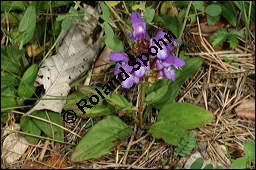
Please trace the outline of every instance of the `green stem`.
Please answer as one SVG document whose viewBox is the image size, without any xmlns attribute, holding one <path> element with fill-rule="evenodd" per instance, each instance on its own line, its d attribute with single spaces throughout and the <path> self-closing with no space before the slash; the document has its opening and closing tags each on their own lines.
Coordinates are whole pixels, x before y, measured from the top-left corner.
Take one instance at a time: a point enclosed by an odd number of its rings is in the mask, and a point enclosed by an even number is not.
<svg viewBox="0 0 256 170">
<path fill-rule="evenodd" d="M 126 25 L 130 33 L 131 31 L 132 33 L 132 30 L 120 17 L 116 12 L 108 3 L 108 2 L 105 1 L 105 2 L 108 7 L 113 13 L 117 18 L 117 19 L 125 25 Z"/>
<path fill-rule="evenodd" d="M 227 151 L 228 157 L 230 161 L 231 164 L 232 162 L 232 161 L 229 150 L 226 144 L 224 136 L 222 134 L 222 138 L 224 142 L 224 145 Z"/>
<path fill-rule="evenodd" d="M 65 31 L 66 30 L 62 30 L 57 39 L 51 48 L 48 52 L 44 57 L 42 61 L 40 62 L 39 66 L 41 66 L 41 65 L 44 61 L 50 54 L 55 47 L 62 36 Z"/>
<path fill-rule="evenodd" d="M 187 8 L 184 20 L 181 31 L 179 35 L 178 40 L 182 38 L 181 37 L 184 31 L 188 17 L 188 16 L 192 2 L 193 1 L 190 1 Z M 177 48 L 176 56 L 178 56 L 179 52 L 179 48 Z"/>
<path fill-rule="evenodd" d="M 141 127 L 143 119 L 143 114 L 144 108 L 145 102 L 144 104 L 145 96 L 146 84 L 142 83 L 144 84 L 141 84 L 141 90 L 140 97 L 139 112 L 139 116 L 138 114 L 139 118 L 139 126 Z"/>
<path fill-rule="evenodd" d="M 188 15 L 192 2 L 193 1 L 190 1 L 187 8 L 184 20 L 180 34 L 178 38 L 179 39 L 180 39 L 182 35 L 185 28 L 187 19 L 188 19 Z"/>
<path fill-rule="evenodd" d="M 152 107 L 151 105 L 148 105 L 145 112 L 143 119 L 143 122 L 145 122 L 148 116 L 150 111 L 151 111 Z"/>
<path fill-rule="evenodd" d="M 76 144 L 74 144 L 58 140 L 49 138 L 47 137 L 39 136 L 34 134 L 18 131 L 9 129 L 1 128 L 3 130 L 14 132 L 26 135 L 35 137 L 48 140 L 53 141 L 60 143 L 66 144 L 69 145 L 76 146 Z"/>
<path fill-rule="evenodd" d="M 124 1 L 122 1 L 123 4 L 127 13 L 130 15 L 130 13 Z"/>
</svg>

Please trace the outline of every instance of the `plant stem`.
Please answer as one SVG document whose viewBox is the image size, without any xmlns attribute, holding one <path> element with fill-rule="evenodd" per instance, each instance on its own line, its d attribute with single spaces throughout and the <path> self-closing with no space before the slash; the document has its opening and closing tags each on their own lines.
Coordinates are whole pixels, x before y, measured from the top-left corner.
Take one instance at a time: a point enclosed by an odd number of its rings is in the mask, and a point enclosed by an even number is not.
<svg viewBox="0 0 256 170">
<path fill-rule="evenodd" d="M 181 31 L 179 35 L 178 39 L 181 39 L 181 37 L 184 31 L 188 17 L 188 16 L 192 2 L 193 1 L 190 1 L 187 7 L 187 8 L 184 20 Z M 178 56 L 179 52 L 179 48 L 177 48 L 176 56 Z"/>
<path fill-rule="evenodd" d="M 144 107 L 145 103 L 144 105 L 145 95 L 146 84 L 142 83 L 144 84 L 141 84 L 140 100 L 139 109 L 139 127 L 141 127 L 143 119 L 143 115 Z"/>
<path fill-rule="evenodd" d="M 113 13 L 117 18 L 117 19 L 125 25 L 126 25 L 127 29 L 128 27 L 129 32 L 132 32 L 132 29 L 123 21 L 112 7 L 105 1 L 105 2 L 108 7 Z"/>
<path fill-rule="evenodd" d="M 187 8 L 184 20 L 180 34 L 178 38 L 179 39 L 180 39 L 182 35 L 185 28 L 187 19 L 188 19 L 188 15 L 192 2 L 193 1 L 190 1 Z"/>
<path fill-rule="evenodd" d="M 143 122 L 146 121 L 147 118 L 150 111 L 151 111 L 152 107 L 151 105 L 148 105 L 145 112 L 143 119 Z"/>
<path fill-rule="evenodd" d="M 125 9 L 130 16 L 130 13 L 124 1 L 122 1 L 123 5 L 124 5 Z"/>
<path fill-rule="evenodd" d="M 228 155 L 228 157 L 231 164 L 232 162 L 232 161 L 229 150 L 226 144 L 224 136 L 222 134 L 222 138 L 224 142 L 224 145 L 227 151 Z"/>
</svg>

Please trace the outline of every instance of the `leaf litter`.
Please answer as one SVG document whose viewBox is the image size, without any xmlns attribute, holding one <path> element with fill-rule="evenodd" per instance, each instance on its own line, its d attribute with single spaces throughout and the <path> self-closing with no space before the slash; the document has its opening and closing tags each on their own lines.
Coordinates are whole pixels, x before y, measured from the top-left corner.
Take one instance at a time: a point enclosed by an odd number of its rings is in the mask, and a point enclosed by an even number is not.
<svg viewBox="0 0 256 170">
<path fill-rule="evenodd" d="M 36 104 L 31 110 L 26 113 L 29 114 L 36 110 L 41 110 L 45 109 L 60 113 L 62 110 L 65 103 L 65 98 L 68 94 L 71 88 L 68 86 L 73 82 L 79 78 L 86 73 L 93 63 L 95 57 L 103 46 L 99 38 L 95 43 L 90 36 L 93 31 L 96 27 L 97 20 L 96 19 L 100 16 L 96 13 L 95 9 L 89 6 L 86 6 L 86 11 L 92 15 L 85 15 L 84 19 L 89 22 L 89 24 L 84 22 L 76 23 L 72 21 L 71 27 L 67 30 L 65 35 L 63 36 L 63 40 L 60 46 L 59 46 L 57 54 L 51 56 L 46 59 L 41 66 L 38 73 L 36 81 L 37 86 L 43 85 L 45 90 L 45 94 L 41 98 L 45 100 L 39 100 Z M 95 18 L 91 16 L 96 16 Z"/>
</svg>

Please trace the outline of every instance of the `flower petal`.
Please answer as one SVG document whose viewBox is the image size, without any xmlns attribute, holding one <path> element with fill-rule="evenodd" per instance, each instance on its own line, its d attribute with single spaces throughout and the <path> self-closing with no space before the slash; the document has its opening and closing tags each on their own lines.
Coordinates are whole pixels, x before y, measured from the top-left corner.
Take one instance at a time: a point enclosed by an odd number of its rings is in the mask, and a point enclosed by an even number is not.
<svg viewBox="0 0 256 170">
<path fill-rule="evenodd" d="M 170 66 L 168 69 L 164 68 L 163 70 L 167 78 L 170 79 L 170 80 L 175 82 L 176 80 L 176 70 L 171 68 Z"/>
<path fill-rule="evenodd" d="M 166 33 L 161 30 L 159 30 L 155 36 L 154 39 L 158 40 L 162 38 L 164 38 L 164 37 Z"/>
<path fill-rule="evenodd" d="M 163 67 L 162 60 L 157 59 L 156 62 L 156 66 L 158 69 L 162 69 Z"/>
<path fill-rule="evenodd" d="M 168 50 L 164 47 L 161 51 L 160 48 L 157 55 L 157 58 L 162 60 L 166 59 L 169 55 L 169 54 Z"/>
<path fill-rule="evenodd" d="M 120 52 L 112 52 L 108 57 L 113 61 L 123 61 L 128 62 L 129 60 L 129 59 L 126 53 Z"/>
<path fill-rule="evenodd" d="M 137 85 L 140 81 L 140 78 L 135 76 L 134 77 L 134 81 Z"/>
<path fill-rule="evenodd" d="M 140 66 L 142 67 L 138 70 L 134 72 L 134 74 L 135 76 L 140 78 L 143 77 L 146 71 L 146 68 L 144 66 Z"/>
<path fill-rule="evenodd" d="M 181 67 L 185 65 L 185 61 L 177 57 L 173 57 L 174 59 L 174 61 L 173 66 L 177 67 Z"/>
<path fill-rule="evenodd" d="M 120 69 L 119 68 L 121 67 L 120 63 L 116 63 L 114 71 L 114 75 L 116 75 L 120 73 Z"/>
<path fill-rule="evenodd" d="M 130 77 L 126 79 L 126 80 L 121 83 L 123 88 L 127 88 L 128 89 L 132 87 L 134 83 L 134 78 L 131 74 Z"/>
<path fill-rule="evenodd" d="M 122 65 L 122 68 L 126 71 L 124 72 L 130 73 L 132 71 L 133 67 L 128 65 L 128 63 L 124 64 L 126 65 Z"/>
<path fill-rule="evenodd" d="M 145 38 L 146 40 L 150 40 L 150 38 L 147 32 L 146 31 L 146 23 L 142 18 L 141 14 L 140 14 L 136 12 L 132 12 L 130 19 L 134 30 L 131 34 L 127 35 L 134 39 L 137 44 L 137 41 L 141 38 Z"/>
</svg>

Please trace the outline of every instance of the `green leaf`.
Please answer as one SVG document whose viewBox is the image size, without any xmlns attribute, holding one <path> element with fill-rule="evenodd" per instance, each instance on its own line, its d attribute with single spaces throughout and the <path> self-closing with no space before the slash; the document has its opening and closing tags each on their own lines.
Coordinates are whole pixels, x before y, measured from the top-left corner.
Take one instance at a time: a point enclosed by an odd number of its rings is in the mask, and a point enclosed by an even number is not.
<svg viewBox="0 0 256 170">
<path fill-rule="evenodd" d="M 230 47 L 233 49 L 235 49 L 236 48 L 239 41 L 238 40 L 235 35 L 230 35 L 228 39 L 229 39 L 228 42 L 230 43 Z"/>
<path fill-rule="evenodd" d="M 22 58 L 22 60 L 25 68 L 26 67 L 28 66 L 28 62 L 24 55 L 26 50 L 25 49 L 21 50 L 19 50 L 15 45 L 13 46 L 1 46 L 1 69 L 6 71 L 15 73 L 19 75 L 23 75 L 20 62 L 20 58 Z"/>
<path fill-rule="evenodd" d="M 1 12 L 5 11 L 14 10 L 20 10 L 25 11 L 26 9 L 26 5 L 25 1 L 1 1 Z"/>
<path fill-rule="evenodd" d="M 103 20 L 107 22 L 109 18 L 109 10 L 107 6 L 104 2 L 100 2 L 100 4 L 102 11 L 103 14 L 99 16 L 103 19 Z"/>
<path fill-rule="evenodd" d="M 198 10 L 200 11 L 204 11 L 204 2 L 202 1 L 192 1 L 192 5 Z"/>
<path fill-rule="evenodd" d="M 169 15 L 160 15 L 161 18 L 162 16 L 163 21 L 163 25 L 169 29 L 167 30 L 169 30 L 177 37 L 179 36 L 182 26 L 181 22 L 179 21 L 177 17 L 173 17 Z"/>
<path fill-rule="evenodd" d="M 113 49 L 112 53 L 113 52 L 119 52 L 124 51 L 124 49 L 123 45 L 121 41 L 115 37 L 111 38 L 107 37 L 105 40 L 106 45 L 111 49 Z"/>
<path fill-rule="evenodd" d="M 222 28 L 223 29 L 220 29 L 210 37 L 211 42 L 212 40 L 212 45 L 215 47 L 220 45 L 221 44 L 226 41 L 229 35 L 229 34 L 226 29 Z"/>
<path fill-rule="evenodd" d="M 20 48 L 31 40 L 33 36 L 36 26 L 36 9 L 34 5 L 30 5 L 25 12 L 25 13 L 19 25 L 18 29 L 21 34 L 20 38 L 19 39 L 20 44 Z"/>
<path fill-rule="evenodd" d="M 207 6 L 205 10 L 206 13 L 211 16 L 217 16 L 221 14 L 221 9 L 220 5 L 212 4 L 208 6 Z"/>
<path fill-rule="evenodd" d="M 155 138 L 161 138 L 167 143 L 171 145 L 177 146 L 181 141 L 188 133 L 185 129 L 179 126 L 175 123 L 171 123 L 164 121 L 157 121 L 157 122 L 153 124 L 149 130 L 149 133 L 152 133 L 152 136 Z"/>
<path fill-rule="evenodd" d="M 246 158 L 247 156 L 249 160 L 255 162 L 255 142 L 251 141 L 247 141 L 245 145 L 244 146 L 244 151 L 246 155 Z"/>
<path fill-rule="evenodd" d="M 103 28 L 105 32 L 105 34 L 107 38 L 111 38 L 111 39 L 115 37 L 114 31 L 113 30 L 109 24 L 108 23 L 104 23 L 104 27 Z"/>
<path fill-rule="evenodd" d="M 33 118 L 32 120 L 45 134 L 54 139 L 62 141 L 64 140 L 64 130 L 61 128 L 50 123 L 37 119 Z M 61 114 L 55 112 L 49 111 L 38 110 L 31 113 L 31 115 L 33 115 L 49 121 L 59 125 L 62 126 L 62 118 Z"/>
<path fill-rule="evenodd" d="M 26 132 L 31 134 L 40 136 L 41 131 L 32 120 L 30 117 L 24 117 L 26 118 L 21 118 L 20 121 L 20 125 L 23 132 Z M 34 144 L 38 144 L 37 143 L 39 139 L 39 138 L 27 135 L 26 137 L 30 143 Z"/>
<path fill-rule="evenodd" d="M 80 91 L 84 94 L 92 93 L 101 97 L 101 95 L 97 92 L 99 91 L 105 98 L 105 99 L 110 105 L 114 106 L 117 111 L 121 113 L 132 113 L 138 110 L 137 109 L 137 108 L 132 105 L 132 103 L 131 103 L 124 97 L 111 91 L 108 91 L 110 92 L 106 94 L 105 92 L 107 88 L 103 88 L 102 86 L 102 90 L 100 87 L 90 86 L 84 86 L 79 89 L 79 91 Z M 98 91 L 95 90 L 97 88 Z"/>
<path fill-rule="evenodd" d="M 164 86 L 160 88 L 155 91 L 152 92 L 146 96 L 145 101 L 149 103 L 150 104 L 152 104 L 160 100 L 166 93 L 168 89 L 168 87 L 169 86 L 165 85 Z"/>
<path fill-rule="evenodd" d="M 179 11 L 178 15 L 178 19 L 181 23 L 183 21 L 185 17 L 186 11 L 187 10 L 183 9 Z"/>
<path fill-rule="evenodd" d="M 176 7 L 186 7 L 189 3 L 189 1 L 173 1 L 173 5 Z"/>
<path fill-rule="evenodd" d="M 157 118 L 157 121 L 163 121 L 167 122 L 171 124 L 175 124 L 180 127 L 187 129 L 191 129 L 196 128 L 211 122 L 214 116 L 208 111 L 199 107 L 196 106 L 189 103 L 185 103 L 177 102 L 178 103 L 173 103 L 165 105 L 160 111 Z"/>
<path fill-rule="evenodd" d="M 148 94 L 154 91 L 155 91 L 165 85 L 168 85 L 168 90 L 164 96 L 163 95 L 162 99 L 157 102 L 153 103 L 152 106 L 158 109 L 160 109 L 165 105 L 172 102 L 176 97 L 177 96 L 182 85 L 182 84 L 195 74 L 195 73 L 201 65 L 203 62 L 204 61 L 200 58 L 190 58 L 186 60 L 185 61 L 186 65 L 180 68 L 182 69 L 177 70 L 176 74 L 177 80 L 176 78 L 176 82 L 173 82 L 166 78 L 166 79 L 158 81 L 157 83 L 150 88 L 149 89 L 146 94 Z"/>
<path fill-rule="evenodd" d="M 28 68 L 24 74 L 21 79 L 21 81 L 18 88 L 17 93 L 20 97 L 28 98 L 32 96 L 34 94 L 36 87 L 34 86 L 34 82 L 36 78 L 38 72 L 38 68 L 37 64 L 34 64 Z"/>
<path fill-rule="evenodd" d="M 79 162 L 93 158 L 109 153 L 112 148 L 118 144 L 132 132 L 132 126 L 129 126 L 125 124 L 122 120 L 115 116 L 108 116 L 107 118 L 100 121 L 95 125 L 90 130 L 82 139 L 78 144 L 75 150 L 72 154 L 71 157 L 71 161 L 75 162 Z"/>
<path fill-rule="evenodd" d="M 37 10 L 50 9 L 50 7 L 52 8 L 60 6 L 64 6 L 69 4 L 73 2 L 74 1 L 35 1 L 36 8 Z"/>
<path fill-rule="evenodd" d="M 192 164 L 190 168 L 191 169 L 201 169 L 203 165 L 204 161 L 203 158 L 199 157 L 201 158 L 196 159 Z"/>
<path fill-rule="evenodd" d="M 235 29 L 228 29 L 229 34 L 241 37 L 241 38 L 245 38 L 244 34 L 239 31 Z"/>
<path fill-rule="evenodd" d="M 146 23 L 148 23 L 152 22 L 153 19 L 155 15 L 155 10 L 148 7 L 147 7 L 144 14 L 143 19 Z"/>
<path fill-rule="evenodd" d="M 214 169 L 212 164 L 208 164 L 202 169 Z"/>
<path fill-rule="evenodd" d="M 178 144 L 177 148 L 175 148 L 174 154 L 175 156 L 179 155 L 184 156 L 192 151 L 196 145 L 195 133 L 191 133 L 189 134 L 182 139 L 181 143 Z"/>
<path fill-rule="evenodd" d="M 146 10 L 145 9 L 145 6 L 140 4 L 136 4 L 132 6 L 132 9 L 135 11 L 138 9 L 142 11 Z"/>
<path fill-rule="evenodd" d="M 235 27 L 236 27 L 237 23 L 237 20 L 236 11 L 233 5 L 228 1 L 222 1 L 220 2 L 221 6 L 221 15 L 226 18 L 231 25 Z"/>
<path fill-rule="evenodd" d="M 211 26 L 217 25 L 216 24 L 220 18 L 220 15 L 216 16 L 212 16 L 206 15 L 207 20 L 207 24 Z"/>
<path fill-rule="evenodd" d="M 223 167 L 222 166 L 218 166 L 214 169 L 223 169 Z"/>
<path fill-rule="evenodd" d="M 6 86 L 18 86 L 20 82 L 19 78 L 14 74 L 13 73 L 9 73 L 5 71 L 2 71 L 1 74 L 1 88 L 5 87 Z"/>
<path fill-rule="evenodd" d="M 77 91 L 74 92 L 68 96 L 66 104 L 65 104 L 63 109 L 66 110 L 72 110 L 79 116 L 83 118 L 96 117 L 103 116 L 116 113 L 115 108 L 109 104 L 105 103 L 104 103 L 101 105 L 94 105 L 91 109 L 86 107 L 83 108 L 86 113 L 84 115 L 83 111 L 80 110 L 76 104 L 77 103 L 82 99 L 84 99 L 88 102 L 89 102 L 89 98 L 81 93 Z M 104 102 L 100 99 L 99 103 L 100 103 Z"/>
<path fill-rule="evenodd" d="M 122 1 L 107 1 L 107 2 L 111 7 L 115 6 L 121 2 Z"/>
<path fill-rule="evenodd" d="M 247 158 L 246 157 L 242 157 L 240 158 L 239 158 L 233 161 L 233 162 L 230 169 L 246 169 L 247 162 Z"/>
<path fill-rule="evenodd" d="M 66 16 L 63 20 L 61 24 L 61 26 L 62 30 L 66 30 L 70 27 L 71 23 L 71 17 L 67 15 Z"/>
<path fill-rule="evenodd" d="M 17 106 L 16 102 L 15 98 L 16 100 L 16 89 L 14 87 L 8 86 L 4 88 L 1 88 L 1 112 L 6 111 L 6 112 L 12 110 L 14 106 L 15 107 Z"/>
</svg>

